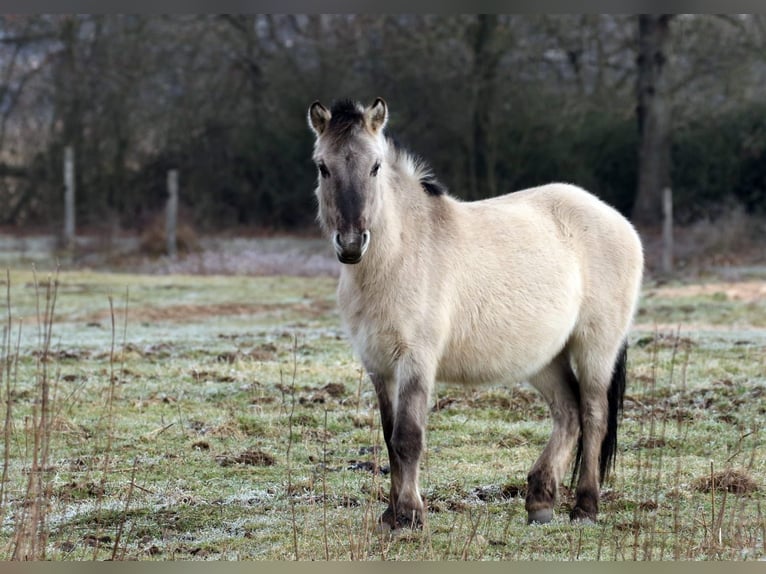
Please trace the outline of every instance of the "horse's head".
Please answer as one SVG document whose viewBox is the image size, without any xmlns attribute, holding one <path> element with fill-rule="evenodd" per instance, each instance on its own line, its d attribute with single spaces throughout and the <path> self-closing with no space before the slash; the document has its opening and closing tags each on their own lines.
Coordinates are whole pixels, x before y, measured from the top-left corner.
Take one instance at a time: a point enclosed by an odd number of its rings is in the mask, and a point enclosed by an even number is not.
<svg viewBox="0 0 766 574">
<path fill-rule="evenodd" d="M 318 198 L 320 223 L 331 237 L 339 261 L 346 264 L 355 264 L 361 261 L 371 242 L 371 228 L 380 209 L 380 187 L 386 171 L 384 160 L 387 144 L 382 132 L 387 120 L 387 105 L 379 98 L 367 108 L 349 101 L 337 102 L 330 111 L 317 101 L 312 104 L 308 111 L 309 124 L 316 136 L 313 158 L 319 171 L 316 193 Z"/>
</svg>

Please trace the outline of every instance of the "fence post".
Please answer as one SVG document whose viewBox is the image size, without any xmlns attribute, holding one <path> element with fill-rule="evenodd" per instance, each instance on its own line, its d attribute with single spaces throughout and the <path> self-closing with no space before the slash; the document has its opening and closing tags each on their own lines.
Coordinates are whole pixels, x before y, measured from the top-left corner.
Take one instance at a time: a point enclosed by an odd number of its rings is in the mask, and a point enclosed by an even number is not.
<svg viewBox="0 0 766 574">
<path fill-rule="evenodd" d="M 74 149 L 70 144 L 64 148 L 64 184 L 65 188 L 64 201 L 64 234 L 63 232 L 64 247 L 69 250 L 75 248 L 75 184 Z"/>
<path fill-rule="evenodd" d="M 177 227 L 178 205 L 178 170 L 173 169 L 168 171 L 167 176 L 167 182 L 168 196 L 166 208 L 166 231 L 167 253 L 171 259 L 177 258 Z"/>
<path fill-rule="evenodd" d="M 663 215 L 662 248 L 662 269 L 663 273 L 668 274 L 672 273 L 673 269 L 673 208 L 672 191 L 668 186 L 663 191 L 662 199 Z"/>
</svg>

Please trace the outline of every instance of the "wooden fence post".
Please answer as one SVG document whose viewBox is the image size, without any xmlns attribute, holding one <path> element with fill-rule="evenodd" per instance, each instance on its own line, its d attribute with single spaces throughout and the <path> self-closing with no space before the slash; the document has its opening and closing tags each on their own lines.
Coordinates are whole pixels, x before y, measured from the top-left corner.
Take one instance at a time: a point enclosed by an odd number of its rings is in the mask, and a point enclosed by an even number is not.
<svg viewBox="0 0 766 574">
<path fill-rule="evenodd" d="M 673 269 L 673 209 L 672 190 L 668 187 L 663 189 L 662 201 L 663 211 L 662 251 L 662 269 L 663 273 L 668 274 L 672 273 Z"/>
<path fill-rule="evenodd" d="M 71 145 L 64 148 L 64 185 L 65 189 L 64 198 L 64 228 L 63 233 L 64 247 L 69 250 L 75 247 L 75 183 L 74 149 Z"/>
<path fill-rule="evenodd" d="M 168 256 L 172 259 L 177 258 L 177 227 L 178 205 L 178 170 L 173 169 L 168 171 L 167 176 L 167 182 L 168 196 L 166 208 L 166 230 L 167 252 Z"/>
</svg>

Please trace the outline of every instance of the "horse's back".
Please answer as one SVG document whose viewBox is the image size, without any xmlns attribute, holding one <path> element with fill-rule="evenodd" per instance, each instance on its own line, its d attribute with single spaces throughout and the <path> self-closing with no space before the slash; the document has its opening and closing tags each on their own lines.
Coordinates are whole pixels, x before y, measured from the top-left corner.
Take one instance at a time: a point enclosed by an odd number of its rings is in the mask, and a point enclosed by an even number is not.
<svg viewBox="0 0 766 574">
<path fill-rule="evenodd" d="M 558 233 L 557 239 L 570 244 L 578 251 L 583 263 L 593 271 L 626 273 L 640 276 L 643 266 L 643 255 L 641 243 L 637 233 L 628 220 L 615 209 L 584 189 L 570 184 L 554 183 L 522 190 L 472 204 L 483 211 L 505 211 L 509 213 L 526 213 L 554 225 Z"/>
<path fill-rule="evenodd" d="M 603 312 L 610 302 L 600 300 L 610 298 L 616 314 L 620 314 L 620 321 L 627 324 L 632 317 L 638 295 L 644 265 L 642 244 L 636 231 L 629 221 L 614 208 L 583 189 L 573 185 L 561 183 L 554 183 L 520 191 L 496 198 L 496 204 L 514 210 L 527 205 L 542 218 L 555 222 L 561 240 L 570 243 L 577 256 L 583 279 L 584 304 Z"/>
</svg>

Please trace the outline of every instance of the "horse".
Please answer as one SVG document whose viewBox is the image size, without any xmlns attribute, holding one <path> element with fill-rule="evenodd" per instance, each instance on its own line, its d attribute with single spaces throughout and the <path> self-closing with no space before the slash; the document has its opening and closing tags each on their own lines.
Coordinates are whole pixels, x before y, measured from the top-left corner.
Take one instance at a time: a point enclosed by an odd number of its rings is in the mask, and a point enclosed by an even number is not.
<svg viewBox="0 0 766 574">
<path fill-rule="evenodd" d="M 369 107 L 350 100 L 337 101 L 328 109 L 316 100 L 308 109 L 308 123 L 314 134 L 313 160 L 317 167 L 318 220 L 341 265 L 336 297 L 347 336 L 374 386 L 390 465 L 390 497 L 377 525 L 382 529 L 421 528 L 426 510 L 419 488 L 419 465 L 425 446 L 427 417 L 434 381 L 464 384 L 528 381 L 547 401 L 553 421 L 550 439 L 528 474 L 525 501 L 528 523 L 551 522 L 560 484 L 571 464 L 576 499 L 569 516 L 572 522 L 596 522 L 601 485 L 614 467 L 618 424 L 626 383 L 627 335 L 637 306 L 643 271 L 643 248 L 637 232 L 624 216 L 589 192 L 570 184 L 553 183 L 479 201 L 462 201 L 450 195 L 425 162 L 397 145 L 383 132 L 388 120 L 388 105 L 379 97 Z"/>
</svg>

